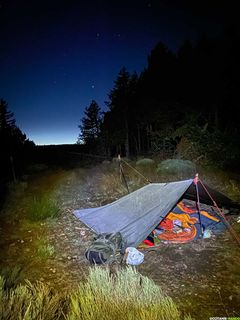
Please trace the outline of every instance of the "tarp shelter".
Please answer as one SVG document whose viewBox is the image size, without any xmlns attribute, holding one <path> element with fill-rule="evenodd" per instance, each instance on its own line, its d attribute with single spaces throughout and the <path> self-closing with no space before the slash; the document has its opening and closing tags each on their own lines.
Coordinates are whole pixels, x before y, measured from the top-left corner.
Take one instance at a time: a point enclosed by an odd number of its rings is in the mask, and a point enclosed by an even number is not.
<svg viewBox="0 0 240 320">
<path fill-rule="evenodd" d="M 193 179 L 166 183 L 155 183 L 149 184 L 109 204 L 100 207 L 76 210 L 74 212 L 75 216 L 79 218 L 82 222 L 92 229 L 96 233 L 111 233 L 120 232 L 126 242 L 127 246 L 138 246 L 156 227 L 176 206 L 182 199 L 196 200 L 196 190 Z M 206 186 L 207 189 L 216 202 L 221 207 L 237 207 L 233 201 L 222 194 Z M 213 205 L 212 202 L 202 185 L 198 182 L 199 197 L 200 203 Z"/>
</svg>

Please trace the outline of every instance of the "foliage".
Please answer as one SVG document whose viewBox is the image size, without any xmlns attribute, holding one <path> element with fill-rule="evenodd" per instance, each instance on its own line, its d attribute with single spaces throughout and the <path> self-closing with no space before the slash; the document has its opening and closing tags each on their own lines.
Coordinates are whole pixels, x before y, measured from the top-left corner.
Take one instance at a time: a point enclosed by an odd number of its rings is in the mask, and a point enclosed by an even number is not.
<svg viewBox="0 0 240 320">
<path fill-rule="evenodd" d="M 114 156 L 119 153 L 129 155 L 149 154 L 160 155 L 162 159 L 172 158 L 177 150 L 179 156 L 185 159 L 193 160 L 198 163 L 223 167 L 237 165 L 240 158 L 239 138 L 240 134 L 238 124 L 237 107 L 239 100 L 236 81 L 239 70 L 238 65 L 239 50 L 236 44 L 239 43 L 239 35 L 233 31 L 228 31 L 232 34 L 227 34 L 214 38 L 203 35 L 195 45 L 186 40 L 179 48 L 176 53 L 171 52 L 163 43 L 158 43 L 149 54 L 147 67 L 138 75 L 130 73 L 123 67 L 118 74 L 113 88 L 108 95 L 107 105 L 109 109 L 104 115 L 101 127 L 101 135 L 106 152 Z"/>
<path fill-rule="evenodd" d="M 29 197 L 27 200 L 26 206 L 27 214 L 28 218 L 33 221 L 39 221 L 44 220 L 48 218 L 52 219 L 58 217 L 60 213 L 60 210 L 56 201 L 56 200 L 47 194 L 42 194 L 44 195 L 39 194 L 41 195 Z"/>
<path fill-rule="evenodd" d="M 89 146 L 94 146 L 96 143 L 100 135 L 101 118 L 101 114 L 100 110 L 101 110 L 97 103 L 93 100 L 89 106 L 85 108 L 84 115 L 85 116 L 81 119 L 82 123 L 79 127 L 81 132 L 80 132 L 78 140 L 78 143 L 83 143 Z"/>
<path fill-rule="evenodd" d="M 6 290 L 9 289 L 14 288 L 19 284 L 22 277 L 23 270 L 21 266 L 15 266 L 15 267 L 11 269 L 6 267 L 6 268 L 1 269 L 0 274 L 1 283 L 0 286 L 0 288 L 2 284 L 2 289 Z"/>
<path fill-rule="evenodd" d="M 13 112 L 9 111 L 7 102 L 2 99 L 0 101 L 0 146 L 2 150 L 3 151 L 9 154 L 15 154 L 17 150 L 25 145 L 32 145 L 33 143 L 34 142 L 29 141 L 26 136 L 16 125 L 16 123 Z"/>
<path fill-rule="evenodd" d="M 132 123 L 132 112 L 131 107 L 134 102 L 134 95 L 135 95 L 137 79 L 138 79 L 136 74 L 130 75 L 124 66 L 118 74 L 117 78 L 114 83 L 114 88 L 110 92 L 108 96 L 109 99 L 106 103 L 109 109 L 109 112 L 105 113 L 102 127 L 104 135 L 108 145 L 110 148 L 115 145 L 118 153 L 124 153 L 121 151 L 125 150 L 126 157 L 130 156 L 129 155 L 130 139 L 129 135 L 130 133 L 130 123 Z"/>
<path fill-rule="evenodd" d="M 240 157 L 240 150 L 238 146 L 237 142 L 240 138 L 238 134 L 224 132 L 218 129 L 219 128 L 210 127 L 207 122 L 203 125 L 198 124 L 200 119 L 196 118 L 191 121 L 187 122 L 182 126 L 175 131 L 174 135 L 180 137 L 180 142 L 177 148 L 178 154 L 184 158 L 190 159 L 198 162 L 205 165 L 214 165 L 218 167 L 224 167 L 229 166 L 235 164 L 239 161 Z"/>
<path fill-rule="evenodd" d="M 44 259 L 47 259 L 51 257 L 55 254 L 55 250 L 54 246 L 51 245 L 47 243 L 44 240 L 40 239 L 41 240 L 37 240 L 35 244 L 36 244 L 37 251 L 39 256 Z"/>
<path fill-rule="evenodd" d="M 16 180 L 17 176 L 21 173 L 24 163 L 26 153 L 33 148 L 34 144 L 33 142 L 28 140 L 25 134 L 16 126 L 16 122 L 14 118 L 14 114 L 8 110 L 8 106 L 7 102 L 2 99 L 0 101 L 0 140 L 1 160 L 0 175 L 0 179 L 7 180 L 11 179 Z"/>
<path fill-rule="evenodd" d="M 141 166 L 139 167 L 143 166 L 148 167 L 150 166 L 151 167 L 155 166 L 155 161 L 151 159 L 147 158 L 142 158 L 144 159 L 140 159 L 136 162 L 136 166 Z"/>
<path fill-rule="evenodd" d="M 130 267 L 120 270 L 115 274 L 111 274 L 109 269 L 95 267 L 90 269 L 89 275 L 85 282 L 80 283 L 78 289 L 69 295 L 52 290 L 49 286 L 38 281 L 34 285 L 27 280 L 25 285 L 19 285 L 14 288 L 6 289 L 4 278 L 0 276 L 0 319 L 16 320 L 14 319 L 25 320 L 39 319 L 50 320 L 65 319 L 72 320 L 76 319 L 80 320 L 103 319 L 138 319 L 143 320 L 148 319 L 159 320 L 164 319 L 175 320 L 182 319 L 183 317 L 171 298 L 163 294 L 161 288 L 154 284 L 152 280 L 138 273 L 135 269 Z M 184 319 L 191 320 L 190 316 Z"/>
<path fill-rule="evenodd" d="M 0 319 L 6 319 L 13 320 L 17 319 L 22 320 L 43 319 L 45 320 L 56 319 L 61 319 L 63 311 L 65 302 L 58 294 L 52 292 L 51 288 L 44 284 L 40 282 L 38 282 L 34 285 L 27 281 L 27 285 L 19 285 L 15 288 L 8 290 L 4 290 L 4 279 L 0 276 Z"/>
<path fill-rule="evenodd" d="M 158 164 L 158 167 L 157 172 L 160 173 L 167 175 L 168 174 L 178 174 L 189 175 L 193 176 L 196 172 L 196 169 L 195 164 L 188 160 L 176 159 L 167 159 Z"/>
<path fill-rule="evenodd" d="M 142 276 L 133 268 L 129 268 L 118 271 L 116 276 L 110 274 L 107 270 L 95 268 L 91 270 L 86 283 L 79 286 L 78 290 L 71 298 L 71 311 L 67 319 L 94 319 L 98 318 L 111 319 L 126 319 L 126 314 L 128 319 L 175 319 L 180 319 L 180 313 L 171 298 L 164 296 L 160 288 L 153 283 L 149 278 Z"/>
</svg>

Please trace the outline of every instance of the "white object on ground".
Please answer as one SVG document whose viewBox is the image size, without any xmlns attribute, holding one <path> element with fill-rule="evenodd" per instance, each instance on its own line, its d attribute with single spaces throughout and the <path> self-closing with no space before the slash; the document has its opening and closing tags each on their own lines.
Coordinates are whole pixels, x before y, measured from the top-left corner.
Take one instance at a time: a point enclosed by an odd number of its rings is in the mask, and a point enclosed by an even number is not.
<svg viewBox="0 0 240 320">
<path fill-rule="evenodd" d="M 144 260 L 144 254 L 139 251 L 134 247 L 127 247 L 125 253 L 126 251 L 127 256 L 126 263 L 130 265 L 137 265 L 141 264 Z"/>
<path fill-rule="evenodd" d="M 205 230 L 204 230 L 203 234 L 203 238 L 211 238 L 212 234 L 211 230 L 207 229 Z"/>
</svg>

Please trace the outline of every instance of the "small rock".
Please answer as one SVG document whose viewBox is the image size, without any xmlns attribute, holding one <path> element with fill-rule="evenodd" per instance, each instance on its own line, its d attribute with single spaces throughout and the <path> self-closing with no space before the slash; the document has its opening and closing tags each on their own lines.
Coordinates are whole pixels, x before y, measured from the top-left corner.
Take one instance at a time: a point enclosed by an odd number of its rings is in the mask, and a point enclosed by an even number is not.
<svg viewBox="0 0 240 320">
<path fill-rule="evenodd" d="M 24 243 L 24 240 L 19 241 L 22 243 Z"/>
<path fill-rule="evenodd" d="M 70 260 L 72 259 L 71 256 L 68 256 L 67 259 Z"/>
</svg>

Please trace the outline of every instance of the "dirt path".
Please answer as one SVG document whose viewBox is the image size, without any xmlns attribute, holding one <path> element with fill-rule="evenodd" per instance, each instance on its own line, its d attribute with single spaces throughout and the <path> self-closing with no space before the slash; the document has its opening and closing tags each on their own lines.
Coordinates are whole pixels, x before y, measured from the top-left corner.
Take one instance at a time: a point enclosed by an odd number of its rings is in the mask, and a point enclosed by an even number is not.
<svg viewBox="0 0 240 320">
<path fill-rule="evenodd" d="M 21 222 L 21 211 L 14 223 L 8 219 L 2 227 L 0 266 L 12 267 L 17 264 L 23 267 L 23 277 L 33 281 L 39 279 L 50 284 L 59 290 L 72 290 L 88 272 L 89 263 L 85 258 L 84 253 L 93 237 L 93 233 L 72 214 L 75 209 L 99 206 L 113 201 L 126 193 L 125 189 L 113 181 L 117 176 L 111 171 L 110 178 L 107 167 L 100 167 L 93 169 L 68 171 L 55 190 L 63 214 L 54 222 L 45 222 L 35 226 Z M 162 287 L 163 291 L 177 301 L 181 309 L 197 319 L 209 319 L 209 317 L 240 316 L 240 249 L 236 245 L 230 234 L 226 232 L 223 236 L 191 242 L 187 244 L 175 245 L 161 244 L 157 250 L 146 252 L 144 263 L 137 268 L 142 274 L 151 278 Z M 45 259 L 39 258 L 34 245 L 34 239 L 43 237 L 54 249 L 54 255 Z"/>
</svg>

